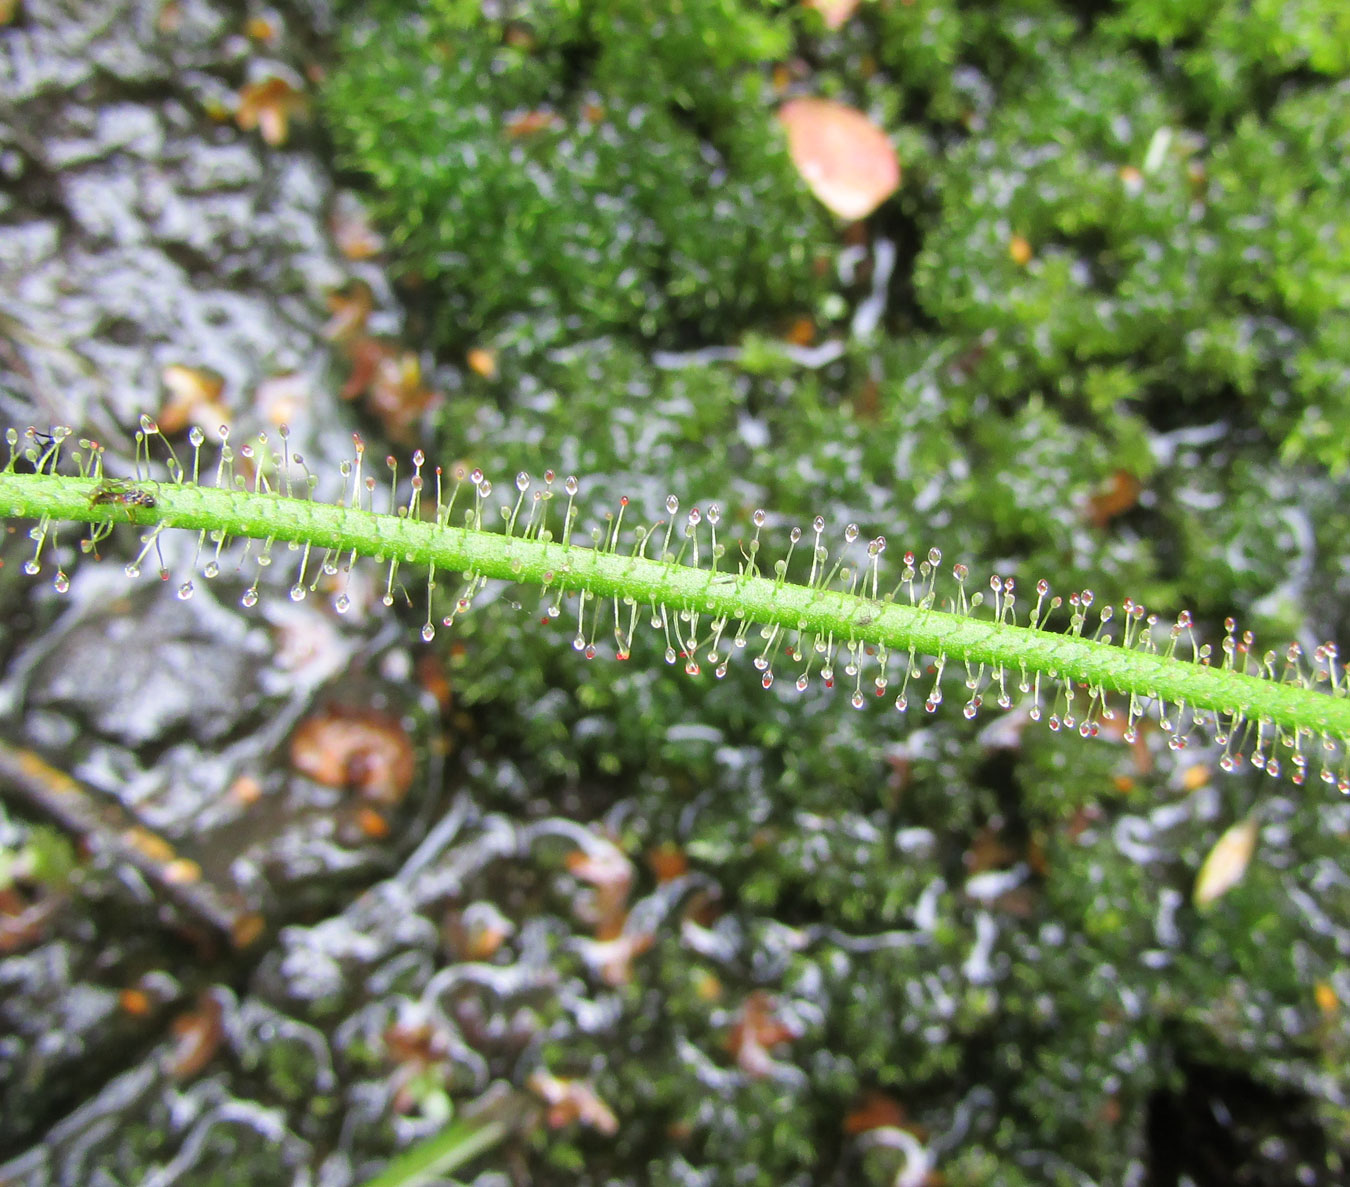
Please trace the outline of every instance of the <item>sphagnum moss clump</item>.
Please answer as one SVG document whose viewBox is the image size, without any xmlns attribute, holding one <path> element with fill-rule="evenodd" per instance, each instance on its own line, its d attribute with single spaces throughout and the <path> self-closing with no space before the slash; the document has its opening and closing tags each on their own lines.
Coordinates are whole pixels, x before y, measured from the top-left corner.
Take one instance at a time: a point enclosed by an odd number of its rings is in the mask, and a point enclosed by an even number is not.
<svg viewBox="0 0 1350 1187">
<path fill-rule="evenodd" d="M 828 537 L 825 518 L 789 531 L 786 554 L 770 563 L 765 552 L 767 513 L 756 509 L 746 534 L 733 539 L 716 506 L 682 512 L 677 496 L 667 497 L 664 517 L 643 525 L 622 499 L 578 545 L 579 483 L 575 477 L 516 475 L 513 498 L 494 503 L 492 481 L 478 470 L 447 475 L 417 451 L 406 483 L 390 456 L 386 511 L 375 511 L 380 481 L 367 471 L 363 441 L 341 467 L 343 490 L 331 504 L 312 497 L 317 483 L 298 457 L 262 438 L 246 447 L 252 478 L 234 472 L 235 453 L 223 433 L 214 465 L 203 463 L 204 434 L 194 428 L 190 469 L 172 452 L 150 479 L 150 445 L 164 438 L 145 416 L 137 433 L 136 479 L 108 478 L 100 445 L 86 439 L 67 453 L 70 430 L 8 432 L 10 458 L 0 478 L 0 514 L 37 520 L 27 572 L 36 576 L 57 547 L 57 524 L 74 521 L 95 525 L 80 547 L 90 553 L 122 521 L 150 528 L 127 572 L 134 577 L 166 529 L 197 531 L 193 568 L 207 579 L 219 574 L 224 551 L 235 538 L 262 542 L 243 604 L 252 607 L 278 540 L 302 551 L 289 596 L 296 601 L 331 585 L 340 611 L 355 563 L 366 557 L 384 566 L 384 605 L 413 585 L 424 590 L 424 641 L 468 610 L 489 581 L 508 581 L 539 588 L 550 618 L 569 616 L 576 650 L 593 659 L 611 636 L 617 659 L 629 659 L 641 627 L 648 622 L 666 663 L 722 677 L 737 654 L 747 650 L 766 690 L 786 676 L 802 692 L 815 680 L 845 687 L 855 708 L 885 697 L 902 713 L 912 705 L 936 711 L 956 673 L 969 719 L 990 701 L 1004 710 L 1019 702 L 1052 729 L 1093 737 L 1110 724 L 1132 742 L 1142 721 L 1154 718 L 1174 749 L 1183 749 L 1198 729 L 1223 748 L 1219 766 L 1232 771 L 1245 762 L 1302 784 L 1310 773 L 1350 793 L 1350 700 L 1335 644 L 1257 653 L 1253 637 L 1227 619 L 1220 657 L 1197 640 L 1188 611 L 1167 625 L 1134 601 L 1094 609 L 1092 590 L 1053 597 L 1044 578 L 1035 583 L 1035 603 L 1023 613 L 1015 577 L 991 576 L 988 593 L 968 590 L 969 568 L 958 562 L 947 575 L 937 547 L 883 572 L 884 536 L 865 541 L 855 523 L 844 527 L 842 549 Z M 448 607 L 439 611 L 438 577 L 454 573 Z M 1067 628 L 1048 630 L 1053 614 L 1067 606 Z M 810 561 L 804 580 L 788 580 L 794 564 Z M 69 578 L 58 560 L 56 589 L 68 589 Z M 192 596 L 191 576 L 179 585 L 180 597 Z"/>
</svg>

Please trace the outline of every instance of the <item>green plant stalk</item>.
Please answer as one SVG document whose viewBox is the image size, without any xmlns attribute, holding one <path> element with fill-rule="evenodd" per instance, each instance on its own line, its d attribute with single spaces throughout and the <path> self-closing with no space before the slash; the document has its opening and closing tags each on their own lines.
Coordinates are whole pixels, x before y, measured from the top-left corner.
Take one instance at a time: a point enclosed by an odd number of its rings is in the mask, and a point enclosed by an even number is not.
<svg viewBox="0 0 1350 1187">
<path fill-rule="evenodd" d="M 89 478 L 0 472 L 0 515 L 41 520 L 136 524 L 223 532 L 228 536 L 294 542 L 337 552 L 556 589 L 583 590 L 593 596 L 680 609 L 883 646 L 892 652 L 934 656 L 969 665 L 1151 699 L 1276 727 L 1290 735 L 1350 740 L 1350 698 L 1342 681 L 1333 694 L 1300 680 L 1290 683 L 1081 637 L 781 581 L 747 573 L 724 573 L 588 547 L 457 527 L 272 494 L 171 483 L 145 484 L 155 494 L 153 507 L 90 501 L 98 483 Z"/>
<path fill-rule="evenodd" d="M 509 1134 L 510 1128 L 504 1121 L 491 1119 L 484 1121 L 457 1119 L 439 1133 L 417 1145 L 396 1159 L 382 1172 L 365 1183 L 363 1187 L 417 1187 L 438 1181 L 498 1144 Z"/>
</svg>

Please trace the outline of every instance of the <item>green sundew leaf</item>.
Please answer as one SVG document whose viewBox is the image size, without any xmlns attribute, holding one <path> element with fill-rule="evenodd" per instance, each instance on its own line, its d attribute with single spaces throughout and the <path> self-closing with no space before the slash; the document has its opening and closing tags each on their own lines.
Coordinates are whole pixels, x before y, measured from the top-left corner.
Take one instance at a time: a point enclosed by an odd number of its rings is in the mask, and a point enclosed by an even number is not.
<svg viewBox="0 0 1350 1187">
<path fill-rule="evenodd" d="M 391 1162 L 384 1171 L 366 1183 L 364 1187 L 418 1187 L 443 1178 L 500 1142 L 509 1133 L 510 1125 L 502 1119 L 470 1120 L 460 1119 L 453 1122 L 437 1134 L 422 1142 Z"/>
</svg>

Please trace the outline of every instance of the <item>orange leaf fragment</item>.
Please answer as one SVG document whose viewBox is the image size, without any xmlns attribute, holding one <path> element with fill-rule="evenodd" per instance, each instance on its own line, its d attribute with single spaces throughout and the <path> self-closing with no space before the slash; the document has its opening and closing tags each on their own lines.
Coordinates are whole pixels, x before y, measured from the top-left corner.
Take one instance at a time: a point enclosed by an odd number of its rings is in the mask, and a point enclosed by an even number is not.
<svg viewBox="0 0 1350 1187">
<path fill-rule="evenodd" d="M 266 921 L 264 916 L 255 912 L 247 912 L 237 917 L 231 929 L 231 940 L 237 949 L 247 948 L 263 935 L 266 929 Z"/>
<path fill-rule="evenodd" d="M 269 46 L 274 46 L 279 41 L 281 29 L 274 16 L 269 15 L 256 15 L 249 18 L 245 24 L 245 35 L 251 40 L 259 42 Z"/>
<path fill-rule="evenodd" d="M 743 1072 L 752 1078 L 761 1078 L 771 1073 L 773 1062 L 769 1049 L 798 1037 L 796 1031 L 774 1015 L 775 1003 L 772 997 L 763 991 L 756 990 L 747 997 L 740 1017 L 734 1025 L 726 1040 L 727 1049 Z"/>
<path fill-rule="evenodd" d="M 785 341 L 795 346 L 809 346 L 814 342 L 816 335 L 816 327 L 812 318 L 805 316 L 799 316 L 792 322 L 784 336 Z"/>
<path fill-rule="evenodd" d="M 1091 496 L 1088 505 L 1088 517 L 1095 527 L 1102 528 L 1108 525 L 1112 519 L 1130 510 L 1137 505 L 1142 487 L 1138 479 L 1127 470 L 1117 469 L 1105 485 Z"/>
<path fill-rule="evenodd" d="M 252 775 L 244 774 L 234 779 L 226 794 L 237 803 L 243 806 L 251 806 L 260 800 L 265 792 L 262 785 L 257 778 Z"/>
<path fill-rule="evenodd" d="M 1009 241 L 1009 254 L 1014 263 L 1020 266 L 1025 266 L 1032 258 L 1033 250 L 1029 242 L 1024 236 L 1014 234 Z"/>
<path fill-rule="evenodd" d="M 468 350 L 465 357 L 468 367 L 476 374 L 486 379 L 492 379 L 496 377 L 498 371 L 496 357 L 494 352 L 484 348 L 475 347 Z"/>
<path fill-rule="evenodd" d="M 370 839 L 377 840 L 386 838 L 390 832 L 390 826 L 388 820 L 376 810 L 367 807 L 360 810 L 357 817 L 359 826 L 363 834 Z"/>
<path fill-rule="evenodd" d="M 1314 997 L 1319 1009 L 1324 1016 L 1330 1017 L 1336 1014 L 1339 1008 L 1339 1000 L 1333 987 L 1327 981 L 1318 981 L 1314 988 Z"/>
<path fill-rule="evenodd" d="M 1206 908 L 1227 892 L 1242 879 L 1254 853 L 1259 830 L 1258 821 L 1249 818 L 1232 826 L 1223 833 L 1206 857 L 1196 881 L 1193 893 L 1193 904 L 1200 909 Z"/>
<path fill-rule="evenodd" d="M 1182 789 L 1188 793 L 1192 793 L 1209 784 L 1212 778 L 1212 773 L 1209 767 L 1202 763 L 1194 763 L 1185 769 L 1181 778 Z"/>
<path fill-rule="evenodd" d="M 354 196 L 345 193 L 339 195 L 330 218 L 330 229 L 338 248 L 346 258 L 357 261 L 368 259 L 378 254 L 384 247 L 383 237 L 372 227 L 368 213 Z"/>
<path fill-rule="evenodd" d="M 668 841 L 660 844 L 649 851 L 647 855 L 647 863 L 657 881 L 662 883 L 671 881 L 687 873 L 689 866 L 688 857 L 677 844 Z"/>
<path fill-rule="evenodd" d="M 788 101 L 779 109 L 778 118 L 786 131 L 789 152 L 796 169 L 818 199 L 836 214 L 851 221 L 865 218 L 898 188 L 901 174 L 899 160 L 887 136 L 860 111 L 839 102 L 817 98 L 801 98 Z"/>
<path fill-rule="evenodd" d="M 290 119 L 302 117 L 307 111 L 307 101 L 304 95 L 287 80 L 274 76 L 256 83 L 248 84 L 241 90 L 235 115 L 236 121 L 241 130 L 250 131 L 257 127 L 268 146 L 277 147 L 286 142 Z"/>
<path fill-rule="evenodd" d="M 505 126 L 506 134 L 512 138 L 519 138 L 550 129 L 561 122 L 560 118 L 554 111 L 544 108 L 521 112 L 508 120 Z"/>
<path fill-rule="evenodd" d="M 6 893 L 0 896 L 0 956 L 16 952 L 36 944 L 43 938 L 48 924 L 62 905 L 60 896 L 50 895 L 24 907 L 22 895 Z"/>
<path fill-rule="evenodd" d="M 589 850 L 575 850 L 565 857 L 566 868 L 576 878 L 594 887 L 590 902 L 582 905 L 583 912 L 594 925 L 596 938 L 600 940 L 615 940 L 621 935 L 627 912 L 626 906 L 635 872 L 630 861 L 617 846 L 602 838 L 596 838 Z"/>
<path fill-rule="evenodd" d="M 514 931 L 513 924 L 495 908 L 481 902 L 470 905 L 466 910 L 452 912 L 447 916 L 444 927 L 446 940 L 452 954 L 462 960 L 483 961 L 491 958 Z"/>
<path fill-rule="evenodd" d="M 706 1002 L 715 1002 L 721 998 L 723 991 L 723 987 L 719 979 L 711 972 L 704 970 L 697 975 L 694 982 L 695 993 L 700 1000 Z"/>
<path fill-rule="evenodd" d="M 601 1100 L 587 1081 L 557 1077 L 546 1071 L 541 1070 L 531 1074 L 526 1086 L 548 1105 L 547 1119 L 550 1128 L 557 1129 L 578 1121 L 608 1136 L 617 1132 L 618 1120 L 610 1108 Z"/>
<path fill-rule="evenodd" d="M 858 1106 L 844 1118 L 843 1127 L 846 1134 L 855 1135 L 881 1128 L 899 1128 L 920 1136 L 924 1136 L 920 1127 L 909 1121 L 906 1111 L 900 1103 L 881 1092 L 871 1091 L 864 1096 Z"/>
<path fill-rule="evenodd" d="M 153 1004 L 150 997 L 144 990 L 137 988 L 124 988 L 119 994 L 119 1004 L 123 1012 L 134 1017 L 143 1017 L 149 1014 Z"/>
</svg>

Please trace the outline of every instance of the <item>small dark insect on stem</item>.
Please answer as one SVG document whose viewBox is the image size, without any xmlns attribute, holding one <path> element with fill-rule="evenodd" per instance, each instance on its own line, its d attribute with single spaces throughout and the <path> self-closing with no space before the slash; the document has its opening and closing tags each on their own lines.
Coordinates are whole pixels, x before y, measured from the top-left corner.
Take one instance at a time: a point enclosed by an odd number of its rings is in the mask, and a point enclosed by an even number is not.
<svg viewBox="0 0 1350 1187">
<path fill-rule="evenodd" d="M 152 508 L 156 506 L 156 500 L 153 494 L 124 479 L 108 479 L 100 482 L 89 495 L 90 505 L 113 504 L 129 508 L 135 507 Z"/>
<path fill-rule="evenodd" d="M 157 500 L 152 493 L 125 479 L 104 479 L 90 492 L 89 499 L 90 505 L 120 505 L 127 513 L 128 522 L 132 519 L 131 510 L 135 508 L 154 508 Z M 105 523 L 95 527 L 88 538 L 82 542 L 82 547 L 97 556 L 97 545 L 113 531 L 113 523 Z"/>
</svg>

